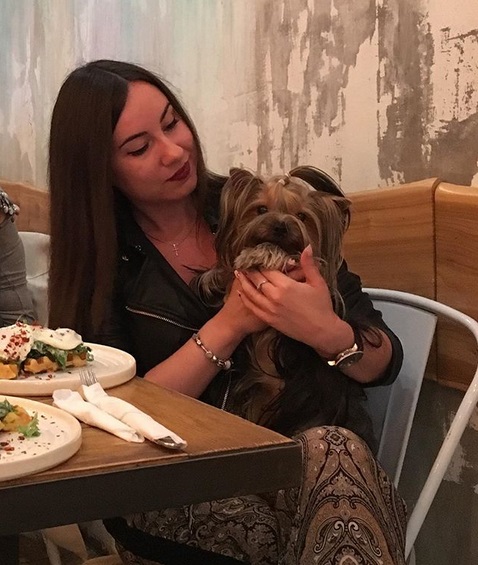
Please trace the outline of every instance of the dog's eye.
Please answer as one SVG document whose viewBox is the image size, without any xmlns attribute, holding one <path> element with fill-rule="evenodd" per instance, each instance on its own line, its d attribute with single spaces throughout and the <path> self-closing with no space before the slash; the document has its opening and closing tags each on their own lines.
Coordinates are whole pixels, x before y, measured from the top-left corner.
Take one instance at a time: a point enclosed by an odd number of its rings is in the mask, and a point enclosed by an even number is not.
<svg viewBox="0 0 478 565">
<path fill-rule="evenodd" d="M 301 221 L 305 221 L 306 219 L 306 214 L 302 212 L 299 212 L 297 215 L 297 216 Z"/>
<path fill-rule="evenodd" d="M 260 215 L 264 214 L 268 212 L 268 208 L 266 206 L 262 205 L 257 207 L 257 211 L 258 215 Z"/>
</svg>

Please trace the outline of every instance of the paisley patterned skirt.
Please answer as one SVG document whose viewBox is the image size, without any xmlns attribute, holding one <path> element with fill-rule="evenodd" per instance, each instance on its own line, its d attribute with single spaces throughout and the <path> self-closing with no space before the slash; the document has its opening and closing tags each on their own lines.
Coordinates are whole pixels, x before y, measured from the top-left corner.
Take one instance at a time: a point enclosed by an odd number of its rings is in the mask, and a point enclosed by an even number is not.
<svg viewBox="0 0 478 565">
<path fill-rule="evenodd" d="M 319 427 L 308 430 L 296 437 L 303 449 L 302 483 L 300 487 L 263 495 L 252 495 L 192 505 L 185 507 L 131 515 L 123 519 L 123 526 L 108 528 L 116 539 L 119 553 L 125 564 L 136 565 L 202 564 L 206 565 L 235 563 L 293 565 L 319 564 L 330 565 L 401 565 L 405 563 L 404 555 L 406 516 L 405 504 L 388 477 L 377 463 L 365 443 L 350 431 L 336 427 Z"/>
</svg>

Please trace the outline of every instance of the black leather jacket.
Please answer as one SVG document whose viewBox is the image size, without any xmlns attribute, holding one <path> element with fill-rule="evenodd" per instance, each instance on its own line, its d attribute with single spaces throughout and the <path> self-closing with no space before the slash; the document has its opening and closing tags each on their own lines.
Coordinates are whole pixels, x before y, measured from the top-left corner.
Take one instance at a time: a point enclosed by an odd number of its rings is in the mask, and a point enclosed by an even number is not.
<svg viewBox="0 0 478 565">
<path fill-rule="evenodd" d="M 138 226 L 133 221 L 128 228 L 127 236 L 120 250 L 115 299 L 113 309 L 113 323 L 107 336 L 103 336 L 103 342 L 111 344 L 131 352 L 137 360 L 138 375 L 142 376 L 153 367 L 168 357 L 184 344 L 214 313 L 203 304 L 195 294 L 145 236 Z"/>
</svg>

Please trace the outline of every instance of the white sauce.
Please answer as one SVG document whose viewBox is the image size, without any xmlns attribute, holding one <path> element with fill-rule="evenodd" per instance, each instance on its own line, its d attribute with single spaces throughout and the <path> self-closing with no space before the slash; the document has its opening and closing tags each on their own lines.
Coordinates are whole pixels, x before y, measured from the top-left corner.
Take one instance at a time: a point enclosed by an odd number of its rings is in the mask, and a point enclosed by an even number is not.
<svg viewBox="0 0 478 565">
<path fill-rule="evenodd" d="M 72 329 L 64 328 L 59 328 L 55 330 L 37 326 L 33 330 L 33 339 L 39 341 L 56 348 L 66 350 L 72 350 L 82 343 L 82 337 Z"/>
</svg>

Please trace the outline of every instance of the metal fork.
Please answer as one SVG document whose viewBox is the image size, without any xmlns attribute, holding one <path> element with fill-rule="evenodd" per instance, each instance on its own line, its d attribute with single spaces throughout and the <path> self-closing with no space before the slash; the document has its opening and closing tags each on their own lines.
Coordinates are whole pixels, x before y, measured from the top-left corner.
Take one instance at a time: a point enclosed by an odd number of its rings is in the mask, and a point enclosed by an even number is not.
<svg viewBox="0 0 478 565">
<path fill-rule="evenodd" d="M 98 380 L 94 371 L 90 368 L 85 368 L 87 369 L 81 369 L 79 373 L 81 385 L 90 386 L 98 382 Z"/>
<path fill-rule="evenodd" d="M 181 450 L 186 446 L 186 442 L 179 442 L 174 439 L 170 435 L 159 438 L 149 439 L 154 443 L 172 450 Z M 80 369 L 79 375 L 81 384 L 85 386 L 90 386 L 98 382 L 99 382 L 93 369 L 90 368 Z"/>
</svg>

